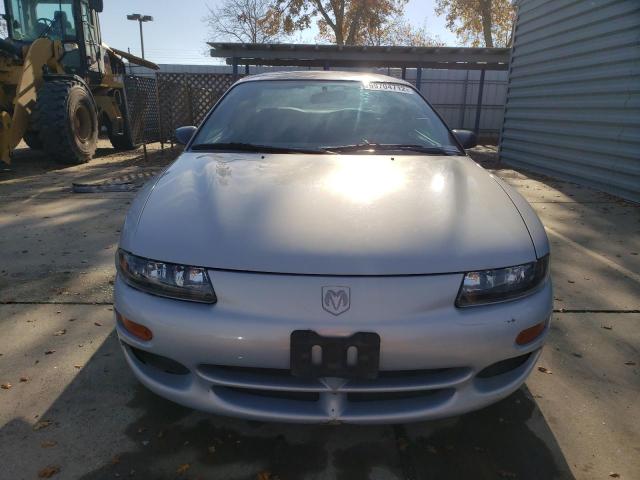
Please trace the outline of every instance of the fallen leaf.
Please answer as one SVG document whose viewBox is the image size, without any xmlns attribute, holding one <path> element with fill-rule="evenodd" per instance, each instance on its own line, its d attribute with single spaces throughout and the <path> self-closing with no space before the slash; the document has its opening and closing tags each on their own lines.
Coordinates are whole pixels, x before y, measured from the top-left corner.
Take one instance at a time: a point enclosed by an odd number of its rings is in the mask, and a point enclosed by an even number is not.
<svg viewBox="0 0 640 480">
<path fill-rule="evenodd" d="M 30 379 L 27 377 L 23 377 L 25 376 L 21 377 L 20 377 L 19 381 L 24 383 L 25 382 L 26 382 Z"/>
<path fill-rule="evenodd" d="M 74 368 L 79 369 L 80 369 L 84 366 L 80 365 L 74 365 Z"/>
<path fill-rule="evenodd" d="M 583 355 L 579 353 L 575 352 L 574 352 L 571 354 L 575 357 L 579 358 L 583 358 Z"/>
<path fill-rule="evenodd" d="M 49 466 L 42 468 L 44 469 L 39 470 L 38 475 L 39 478 L 50 478 L 60 472 L 60 467 L 56 465 L 49 465 Z"/>
<path fill-rule="evenodd" d="M 637 363 L 632 361 L 628 361 L 624 363 L 625 365 L 630 366 L 635 366 L 636 364 Z"/>
<path fill-rule="evenodd" d="M 257 480 L 269 480 L 273 477 L 271 477 L 271 473 L 267 471 L 262 471 L 258 473 L 256 477 Z"/>
<path fill-rule="evenodd" d="M 57 443 L 56 441 L 48 440 L 41 443 L 41 448 L 49 448 L 53 447 L 57 445 Z"/>
<path fill-rule="evenodd" d="M 176 471 L 176 473 L 180 475 L 184 474 L 189 470 L 191 465 L 187 463 L 188 464 L 184 464 L 180 465 Z"/>
<path fill-rule="evenodd" d="M 12 384 L 8 383 L 5 383 L 0 385 L 1 388 L 7 390 L 12 388 Z"/>
<path fill-rule="evenodd" d="M 56 352 L 55 350 L 47 350 L 46 352 L 45 350 L 45 355 L 50 355 Z"/>
<path fill-rule="evenodd" d="M 60 330 L 55 332 L 54 335 L 55 336 L 61 336 L 65 334 L 66 334 L 66 329 L 62 329 Z"/>
<path fill-rule="evenodd" d="M 620 478 L 620 474 L 613 472 L 609 474 L 609 477 L 614 478 Z"/>
<path fill-rule="evenodd" d="M 52 423 L 52 421 L 50 420 L 40 420 L 40 421 L 36 423 L 33 427 L 33 430 L 36 431 L 49 427 Z"/>
<path fill-rule="evenodd" d="M 552 371 L 548 369 L 545 367 L 539 366 L 538 369 L 540 372 L 548 374 L 552 374 Z"/>
<path fill-rule="evenodd" d="M 99 327 L 103 325 L 101 323 L 96 321 L 95 323 L 94 321 L 94 325 Z"/>
<path fill-rule="evenodd" d="M 606 325 L 602 325 L 601 328 L 608 330 L 612 330 L 613 328 L 612 326 Z"/>
<path fill-rule="evenodd" d="M 576 282 L 572 280 L 568 280 L 567 279 L 568 283 L 573 284 Z"/>
</svg>

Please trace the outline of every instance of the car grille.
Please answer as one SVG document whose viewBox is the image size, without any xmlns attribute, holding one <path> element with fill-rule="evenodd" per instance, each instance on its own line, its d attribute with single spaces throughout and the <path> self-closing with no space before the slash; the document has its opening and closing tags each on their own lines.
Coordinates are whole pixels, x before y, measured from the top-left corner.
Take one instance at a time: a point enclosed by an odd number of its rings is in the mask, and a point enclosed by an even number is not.
<svg viewBox="0 0 640 480">
<path fill-rule="evenodd" d="M 196 372 L 200 377 L 211 384 L 212 391 L 220 401 L 229 403 L 236 409 L 246 409 L 247 413 L 273 412 L 295 412 L 303 418 L 315 417 L 328 419 L 335 418 L 355 420 L 367 418 L 392 411 L 402 415 L 436 409 L 446 404 L 454 396 L 456 386 L 471 378 L 472 372 L 470 368 L 456 368 L 392 371 L 380 371 L 377 379 L 302 378 L 293 376 L 288 369 L 253 368 L 212 365 L 200 365 Z"/>
</svg>

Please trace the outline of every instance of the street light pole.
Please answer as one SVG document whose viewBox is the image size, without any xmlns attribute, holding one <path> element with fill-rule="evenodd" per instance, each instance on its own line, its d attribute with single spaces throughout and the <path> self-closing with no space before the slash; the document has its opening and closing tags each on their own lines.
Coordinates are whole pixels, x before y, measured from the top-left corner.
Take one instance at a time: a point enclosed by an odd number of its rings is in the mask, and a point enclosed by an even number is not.
<svg viewBox="0 0 640 480">
<path fill-rule="evenodd" d="M 134 14 L 127 15 L 127 20 L 138 21 L 139 23 L 140 38 L 142 58 L 145 59 L 144 42 L 143 35 L 143 31 L 142 22 L 148 22 L 153 21 L 153 17 L 148 15 Z"/>
<path fill-rule="evenodd" d="M 143 32 L 142 21 L 139 21 L 140 40 L 141 46 L 141 50 L 142 58 L 145 59 L 144 43 Z"/>
</svg>

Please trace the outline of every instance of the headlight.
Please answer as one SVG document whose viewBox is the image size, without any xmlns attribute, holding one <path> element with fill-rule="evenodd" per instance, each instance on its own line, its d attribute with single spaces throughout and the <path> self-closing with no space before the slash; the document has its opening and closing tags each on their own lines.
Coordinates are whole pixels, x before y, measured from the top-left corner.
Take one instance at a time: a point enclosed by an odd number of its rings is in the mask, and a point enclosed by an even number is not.
<svg viewBox="0 0 640 480">
<path fill-rule="evenodd" d="M 462 307 L 501 302 L 522 297 L 534 292 L 543 282 L 547 276 L 549 259 L 548 255 L 534 262 L 506 268 L 471 272 L 466 272 L 456 300 L 456 307 Z"/>
<path fill-rule="evenodd" d="M 216 303 L 217 299 L 206 270 L 201 267 L 196 267 L 156 261 L 147 259 L 133 255 L 119 248 L 117 255 L 117 269 L 123 280 L 132 287 L 152 294 L 176 299 L 207 303 Z"/>
</svg>

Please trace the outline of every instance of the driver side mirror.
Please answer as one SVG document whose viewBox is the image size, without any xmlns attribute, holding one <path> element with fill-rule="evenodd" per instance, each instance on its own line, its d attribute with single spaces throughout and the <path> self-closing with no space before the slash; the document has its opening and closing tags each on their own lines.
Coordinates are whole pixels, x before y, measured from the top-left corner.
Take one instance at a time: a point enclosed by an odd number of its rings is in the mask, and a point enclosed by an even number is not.
<svg viewBox="0 0 640 480">
<path fill-rule="evenodd" d="M 175 132 L 175 138 L 178 144 L 186 145 L 190 140 L 198 128 L 194 126 L 184 126 L 176 129 Z"/>
<path fill-rule="evenodd" d="M 451 131 L 465 150 L 477 146 L 477 138 L 474 132 L 469 130 L 455 129 Z"/>
<path fill-rule="evenodd" d="M 89 7 L 99 13 L 103 12 L 103 0 L 89 0 Z"/>
</svg>

